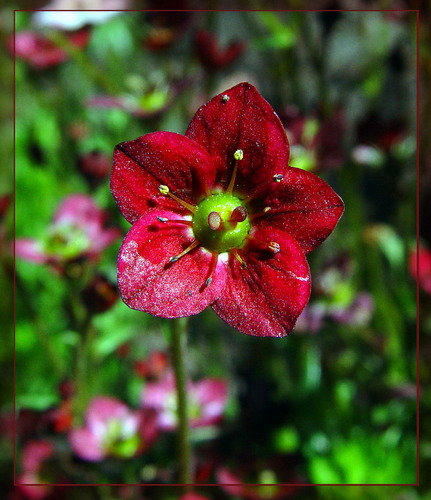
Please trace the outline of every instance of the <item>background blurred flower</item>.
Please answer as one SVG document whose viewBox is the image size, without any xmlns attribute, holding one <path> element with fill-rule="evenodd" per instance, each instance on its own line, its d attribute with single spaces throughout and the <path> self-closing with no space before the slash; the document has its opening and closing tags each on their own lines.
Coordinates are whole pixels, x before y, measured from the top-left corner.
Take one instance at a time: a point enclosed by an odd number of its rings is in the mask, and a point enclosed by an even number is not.
<svg viewBox="0 0 431 500">
<path fill-rule="evenodd" d="M 148 50 L 158 52 L 169 48 L 179 41 L 193 21 L 193 13 L 189 8 L 188 2 L 184 0 L 170 1 L 172 0 L 147 0 L 147 6 L 148 12 L 146 14 L 149 26 L 144 38 L 144 44 Z"/>
<path fill-rule="evenodd" d="M 196 54 L 203 67 L 209 71 L 213 71 L 222 69 L 230 65 L 238 59 L 245 49 L 245 44 L 241 41 L 233 41 L 225 48 L 221 47 L 215 35 L 205 30 L 198 30 L 195 35 L 195 39 L 194 41 Z"/>
<path fill-rule="evenodd" d="M 118 288 L 103 275 L 97 272 L 90 280 L 82 291 L 81 295 L 87 309 L 92 314 L 98 314 L 107 311 L 115 304 L 119 297 Z"/>
<path fill-rule="evenodd" d="M 204 379 L 196 382 L 189 382 L 187 389 L 189 410 L 190 426 L 195 427 L 211 426 L 217 424 L 222 417 L 228 398 L 227 382 L 214 379 Z M 155 382 L 147 382 L 141 396 L 141 403 L 143 407 L 155 410 L 158 413 L 157 424 L 161 430 L 174 430 L 177 426 L 177 407 L 175 383 L 175 379 L 172 372 L 160 380 Z"/>
<path fill-rule="evenodd" d="M 411 275 L 414 278 L 418 281 L 423 290 L 429 294 L 431 294 L 431 251 L 427 248 L 423 246 L 419 246 L 419 253 L 415 250 L 411 251 L 408 261 L 408 268 Z"/>
<path fill-rule="evenodd" d="M 55 214 L 51 225 L 48 229 L 46 235 L 40 240 L 25 238 L 17 239 L 15 245 L 16 255 L 21 258 L 43 264 L 63 265 L 69 261 L 81 258 L 87 258 L 93 260 L 97 260 L 104 249 L 122 234 L 118 228 L 105 228 L 106 212 L 98 208 L 90 196 L 82 194 L 76 194 L 68 197 L 62 201 Z"/>
<path fill-rule="evenodd" d="M 69 55 L 53 41 L 48 38 L 44 35 L 33 31 L 23 31 L 17 33 L 15 39 L 15 45 L 12 37 L 9 41 L 9 49 L 12 54 L 15 46 L 15 55 L 18 59 L 22 59 L 38 70 L 55 66 L 69 59 Z M 66 35 L 68 42 L 76 48 L 82 49 L 88 44 L 90 37 L 90 33 L 86 28 Z"/>
<path fill-rule="evenodd" d="M 69 435 L 69 440 L 74 453 L 84 460 L 91 461 L 99 461 L 104 459 L 108 456 L 114 456 L 122 458 L 129 458 L 147 449 L 154 441 L 157 435 L 157 430 L 155 424 L 155 416 L 150 413 L 130 410 L 126 405 L 116 399 L 108 397 L 95 397 L 88 406 L 85 416 L 85 426 L 71 431 Z"/>
<path fill-rule="evenodd" d="M 292 497 L 300 491 L 301 487 L 284 483 L 291 483 L 292 478 L 287 479 L 289 474 L 288 464 L 288 460 L 277 457 L 266 462 L 257 460 L 255 462 L 240 466 L 241 471 L 239 473 L 233 472 L 227 467 L 220 467 L 217 471 L 217 479 L 221 488 L 227 493 L 238 498 L 253 500 L 282 499 Z M 254 470 L 256 466 L 260 466 L 260 470 Z"/>
<path fill-rule="evenodd" d="M 110 156 L 99 151 L 93 151 L 82 155 L 79 159 L 79 169 L 92 187 L 95 187 L 108 177 L 111 168 L 112 160 Z"/>
<path fill-rule="evenodd" d="M 166 353 L 162 351 L 152 351 L 145 360 L 140 360 L 135 362 L 134 367 L 135 373 L 142 377 L 149 379 L 149 380 L 158 379 L 165 375 L 169 367 L 169 361 L 168 357 Z"/>
<path fill-rule="evenodd" d="M 331 115 L 322 117 L 320 112 L 308 113 L 306 116 L 300 113 L 300 110 L 294 106 L 288 106 L 278 111 L 279 116 L 286 130 L 291 146 L 291 159 L 290 164 L 295 167 L 310 171 L 315 170 L 331 170 L 340 167 L 346 158 L 343 149 L 343 142 L 345 134 L 346 126 L 344 114 L 341 110 L 334 111 Z"/>
<path fill-rule="evenodd" d="M 52 486 L 46 483 L 48 480 L 41 475 L 41 470 L 45 462 L 53 457 L 55 453 L 55 449 L 53 445 L 50 441 L 42 440 L 34 440 L 27 443 L 24 447 L 21 454 L 21 467 L 22 471 L 17 478 L 18 489 L 28 498 L 36 500 L 44 498 L 52 492 Z M 39 485 L 41 486 L 30 486 L 31 484 Z M 53 484 L 56 481 L 52 480 Z"/>
</svg>

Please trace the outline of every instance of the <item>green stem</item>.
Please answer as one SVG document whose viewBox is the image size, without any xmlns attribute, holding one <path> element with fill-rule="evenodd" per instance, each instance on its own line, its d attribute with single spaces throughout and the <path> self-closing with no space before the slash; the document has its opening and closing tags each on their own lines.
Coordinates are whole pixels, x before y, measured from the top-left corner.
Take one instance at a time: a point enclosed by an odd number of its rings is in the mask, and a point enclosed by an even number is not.
<svg viewBox="0 0 431 500">
<path fill-rule="evenodd" d="M 106 72 L 94 65 L 81 50 L 72 44 L 65 35 L 58 31 L 49 31 L 48 38 L 56 44 L 73 59 L 90 78 L 103 88 L 106 93 L 110 95 L 115 95 L 120 93 L 121 89 L 116 82 L 107 77 Z"/>
<path fill-rule="evenodd" d="M 182 484 L 187 485 L 192 484 L 191 458 L 191 448 L 189 436 L 189 426 L 188 417 L 186 379 L 185 358 L 187 323 L 187 318 L 179 318 L 171 321 L 171 348 L 176 381 L 178 423 L 178 437 L 180 469 L 180 480 Z"/>
</svg>

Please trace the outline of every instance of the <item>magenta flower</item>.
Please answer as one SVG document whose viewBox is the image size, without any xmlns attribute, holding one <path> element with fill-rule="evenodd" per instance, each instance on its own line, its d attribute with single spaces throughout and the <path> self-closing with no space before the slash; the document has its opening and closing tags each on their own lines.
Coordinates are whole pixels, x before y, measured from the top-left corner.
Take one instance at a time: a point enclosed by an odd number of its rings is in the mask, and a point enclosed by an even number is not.
<svg viewBox="0 0 431 500">
<path fill-rule="evenodd" d="M 428 248 L 421 246 L 418 253 L 416 250 L 411 252 L 409 256 L 408 263 L 408 268 L 411 275 L 413 277 L 417 280 L 425 292 L 431 295 L 431 252 Z"/>
<path fill-rule="evenodd" d="M 271 107 L 249 83 L 242 83 L 215 97 L 197 111 L 184 136 L 168 132 L 155 132 L 118 145 L 115 149 L 111 185 L 112 192 L 125 218 L 133 224 L 121 247 L 118 262 L 118 283 L 123 300 L 130 307 L 161 317 L 172 318 L 197 314 L 210 305 L 219 316 L 231 326 L 249 335 L 281 337 L 293 330 L 296 319 L 307 303 L 310 292 L 310 274 L 305 254 L 320 244 L 332 232 L 344 209 L 343 201 L 323 180 L 308 172 L 288 166 L 289 146 L 283 126 Z"/>
<path fill-rule="evenodd" d="M 36 500 L 44 498 L 52 492 L 52 488 L 43 476 L 41 470 L 45 462 L 53 457 L 55 453 L 55 449 L 53 445 L 50 441 L 42 440 L 32 440 L 25 445 L 22 451 L 21 458 L 21 467 L 22 471 L 17 478 L 18 489 L 25 497 Z"/>
<path fill-rule="evenodd" d="M 68 54 L 54 43 L 43 35 L 39 33 L 31 31 L 24 31 L 17 34 L 15 38 L 15 56 L 20 59 L 24 60 L 36 69 L 43 69 L 55 66 L 65 61 L 69 58 Z M 85 28 L 67 34 L 68 41 L 76 48 L 83 48 L 88 44 L 90 37 L 90 31 Z M 14 42 L 13 38 L 9 42 L 9 49 L 12 54 L 14 50 Z"/>
<path fill-rule="evenodd" d="M 25 238 L 16 240 L 15 249 L 18 257 L 42 264 L 50 264 L 57 268 L 70 261 L 80 258 L 87 258 L 93 260 L 97 260 L 103 250 L 122 234 L 118 228 L 105 228 L 106 213 L 97 207 L 90 196 L 82 194 L 75 194 L 66 198 L 58 208 L 53 218 L 53 222 L 44 238 L 40 240 Z"/>
<path fill-rule="evenodd" d="M 152 444 L 158 433 L 155 423 L 155 414 L 130 410 L 125 404 L 113 398 L 107 397 L 95 397 L 87 408 L 84 427 L 72 430 L 69 435 L 69 440 L 74 453 L 84 460 L 91 461 L 100 461 L 109 456 L 125 458 L 132 457 L 145 450 Z"/>
<path fill-rule="evenodd" d="M 213 425 L 218 423 L 222 417 L 228 399 L 227 386 L 225 381 L 214 379 L 205 379 L 195 382 L 189 382 L 187 388 L 189 402 L 190 424 L 191 427 L 201 427 Z M 162 430 L 174 430 L 177 426 L 177 409 L 175 377 L 170 373 L 161 380 L 154 382 L 148 382 L 145 387 L 141 397 L 141 402 L 144 408 L 155 410 L 158 414 L 157 423 L 158 427 Z"/>
</svg>

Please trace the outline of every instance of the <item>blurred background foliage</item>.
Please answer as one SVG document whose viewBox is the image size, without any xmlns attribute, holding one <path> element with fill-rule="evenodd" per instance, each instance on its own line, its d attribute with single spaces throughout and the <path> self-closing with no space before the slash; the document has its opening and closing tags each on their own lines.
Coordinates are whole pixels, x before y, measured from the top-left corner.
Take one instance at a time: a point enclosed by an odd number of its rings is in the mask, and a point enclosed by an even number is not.
<svg viewBox="0 0 431 500">
<path fill-rule="evenodd" d="M 274 6 L 255 2 L 262 12 L 124 12 L 108 17 L 81 17 L 65 27 L 65 13 L 53 15 L 54 24 L 29 12 L 13 12 L 14 8 L 38 8 L 25 5 L 2 6 L 2 127 L 0 139 L 6 165 L 13 165 L 13 103 L 10 92 L 14 69 L 11 47 L 14 22 L 16 31 L 15 98 L 15 201 L 13 168 L 1 169 L 1 285 L 4 290 L 14 289 L 13 236 L 52 243 L 53 216 L 65 197 L 78 193 L 89 195 L 106 214 L 108 224 L 126 233 L 129 226 L 119 213 L 109 190 L 110 157 L 116 144 L 159 129 L 184 133 L 193 114 L 207 99 L 243 80 L 252 83 L 279 114 L 290 139 L 293 166 L 305 168 L 323 177 L 345 201 L 346 211 L 331 237 L 308 257 L 313 278 L 313 295 L 292 336 L 284 339 L 250 338 L 227 327 L 210 309 L 191 319 L 188 343 L 188 368 L 191 379 L 217 378 L 226 381 L 229 397 L 222 420 L 215 426 L 196 429 L 192 436 L 197 483 L 218 483 L 222 468 L 234 471 L 243 483 L 342 484 L 416 484 L 416 288 L 414 258 L 416 231 L 417 12 L 273 12 Z M 87 463 L 71 448 L 70 431 L 82 423 L 87 404 L 98 395 L 111 396 L 136 409 L 149 378 L 143 367 L 153 352 L 168 352 L 165 321 L 129 309 L 111 292 L 98 295 L 84 293 L 96 275 L 115 287 L 117 255 L 121 237 L 102 251 L 97 259 L 67 258 L 62 247 L 57 265 L 17 257 L 15 272 L 16 309 L 15 334 L 16 476 L 27 472 L 23 457 L 30 441 L 49 441 L 55 451 L 37 470 L 39 483 L 176 483 L 175 437 L 164 433 L 150 449 L 135 458 L 110 457 L 96 463 Z M 206 498 L 431 498 L 426 472 L 418 489 L 412 486 L 322 486 L 228 491 L 222 487 L 199 487 L 196 492 Z M 175 487 L 101 487 L 96 488 L 50 487 L 45 490 L 15 488 L 9 498 L 141 498 L 180 498 Z M 0 353 L 4 377 L 1 444 L 2 480 L 6 485 L 12 471 L 13 447 L 10 438 L 13 415 L 11 337 L 5 334 Z M 422 334 L 423 425 L 421 455 L 424 471 L 431 457 L 431 430 L 427 419 L 430 402 L 428 365 L 431 327 L 429 287 L 419 287 Z M 420 144 L 421 246 L 431 248 L 429 224 L 431 155 L 428 135 Z M 401 9 L 421 8 L 421 117 L 429 111 L 430 59 L 429 12 L 419 4 L 402 2 Z M 7 292 L 0 304 L 5 332 L 13 329 L 13 300 Z M 36 34 L 45 41 L 23 43 L 18 55 L 18 37 L 23 33 Z M 293 0 L 279 8 L 334 8 L 322 2 L 298 6 Z M 399 4 L 358 2 L 361 8 L 397 8 Z M 77 404 L 65 412 L 67 424 L 58 424 L 58 409 Z M 86 42 L 79 45 L 70 36 L 85 29 Z M 88 3 L 87 9 L 106 9 L 102 2 Z M 118 2 L 112 9 L 144 7 Z M 58 1 L 55 8 L 68 9 L 73 7 Z M 144 9 L 164 7 L 147 1 Z M 430 130 L 424 117 L 421 135 Z M 232 3 L 217 8 L 242 8 Z"/>
</svg>

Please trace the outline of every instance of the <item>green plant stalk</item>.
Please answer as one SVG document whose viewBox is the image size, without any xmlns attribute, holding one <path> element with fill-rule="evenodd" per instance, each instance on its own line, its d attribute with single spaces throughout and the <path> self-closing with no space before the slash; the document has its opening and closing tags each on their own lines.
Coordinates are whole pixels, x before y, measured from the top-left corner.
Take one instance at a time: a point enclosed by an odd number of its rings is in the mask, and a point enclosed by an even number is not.
<svg viewBox="0 0 431 500">
<path fill-rule="evenodd" d="M 110 95 L 115 95 L 120 93 L 121 89 L 115 81 L 107 77 L 106 73 L 91 62 L 84 53 L 70 42 L 65 35 L 58 31 L 49 31 L 48 38 L 57 45 L 80 66 L 83 71 L 103 88 L 106 93 Z"/>
<path fill-rule="evenodd" d="M 183 485 L 192 485 L 191 454 L 191 447 L 189 433 L 189 428 L 187 398 L 187 391 L 186 387 L 187 381 L 185 365 L 186 336 L 187 330 L 187 318 L 180 318 L 171 320 L 171 348 L 176 381 L 177 401 L 178 427 L 179 463 L 180 469 L 180 480 Z"/>
<path fill-rule="evenodd" d="M 81 288 L 80 280 L 69 278 L 69 304 L 71 313 L 72 325 L 75 331 L 79 333 L 80 337 L 80 341 L 76 353 L 76 361 L 74 378 L 75 386 L 75 394 L 73 400 L 73 412 L 75 421 L 77 425 L 81 424 L 83 419 L 83 415 L 87 406 L 92 392 L 91 387 L 92 379 L 90 369 L 92 365 L 92 361 L 91 357 L 94 332 L 94 328 L 91 322 L 91 316 L 82 301 L 79 295 Z"/>
</svg>

